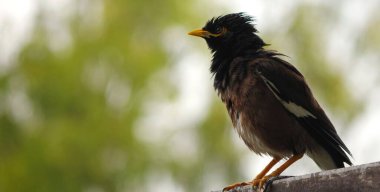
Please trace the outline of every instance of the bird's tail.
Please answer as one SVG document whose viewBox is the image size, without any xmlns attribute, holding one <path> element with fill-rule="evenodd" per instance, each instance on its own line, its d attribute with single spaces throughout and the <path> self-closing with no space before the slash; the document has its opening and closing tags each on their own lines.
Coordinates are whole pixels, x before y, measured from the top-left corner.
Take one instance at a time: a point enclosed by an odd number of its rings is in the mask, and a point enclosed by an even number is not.
<svg viewBox="0 0 380 192">
<path fill-rule="evenodd" d="M 335 157 L 337 156 L 333 154 L 330 154 L 328 151 L 321 147 L 320 147 L 316 150 L 315 150 L 307 152 L 307 155 L 323 170 L 327 170 L 339 168 L 343 168 L 344 166 L 344 162 L 348 162 L 346 160 L 339 158 Z M 347 163 L 350 165 L 353 163 L 349 162 Z"/>
</svg>

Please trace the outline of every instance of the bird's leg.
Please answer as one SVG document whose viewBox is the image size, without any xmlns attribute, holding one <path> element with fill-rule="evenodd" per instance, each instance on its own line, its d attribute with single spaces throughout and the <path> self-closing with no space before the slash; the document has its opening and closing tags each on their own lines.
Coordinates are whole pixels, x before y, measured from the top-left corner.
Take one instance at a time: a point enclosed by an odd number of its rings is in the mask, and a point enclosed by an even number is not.
<svg viewBox="0 0 380 192">
<path fill-rule="evenodd" d="M 262 187 L 269 178 L 275 177 L 279 175 L 286 169 L 295 162 L 303 157 L 303 154 L 296 154 L 298 155 L 294 155 L 278 168 L 272 172 L 272 173 L 261 178 L 259 184 L 259 188 L 263 188 Z"/>
<path fill-rule="evenodd" d="M 253 186 L 257 186 L 260 182 L 261 178 L 263 178 L 270 169 L 281 160 L 278 158 L 273 158 L 271 162 L 254 178 L 250 183 L 252 183 Z"/>
<path fill-rule="evenodd" d="M 253 184 L 254 186 L 259 184 L 261 178 L 265 176 L 265 175 L 274 165 L 280 161 L 281 160 L 277 158 L 273 158 L 271 162 L 255 177 L 255 179 L 250 182 L 244 182 L 232 184 L 224 188 L 223 191 L 227 191 L 239 186 L 250 185 L 248 184 Z"/>
</svg>

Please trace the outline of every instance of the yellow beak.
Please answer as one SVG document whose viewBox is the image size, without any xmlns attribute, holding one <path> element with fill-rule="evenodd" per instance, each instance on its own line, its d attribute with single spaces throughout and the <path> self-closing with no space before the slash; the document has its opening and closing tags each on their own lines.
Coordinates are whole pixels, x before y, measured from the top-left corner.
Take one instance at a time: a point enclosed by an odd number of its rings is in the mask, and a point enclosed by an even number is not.
<svg viewBox="0 0 380 192">
<path fill-rule="evenodd" d="M 205 30 L 199 29 L 192 31 L 187 34 L 190 35 L 206 38 L 210 38 L 208 37 L 213 36 L 213 34 Z"/>
</svg>

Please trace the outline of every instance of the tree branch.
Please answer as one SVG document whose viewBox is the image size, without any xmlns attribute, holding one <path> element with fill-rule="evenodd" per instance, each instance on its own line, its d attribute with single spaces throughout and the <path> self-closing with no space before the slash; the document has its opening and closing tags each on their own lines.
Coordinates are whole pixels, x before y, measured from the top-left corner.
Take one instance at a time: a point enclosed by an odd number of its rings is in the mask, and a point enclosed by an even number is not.
<svg viewBox="0 0 380 192">
<path fill-rule="evenodd" d="M 336 192 L 359 191 L 371 192 L 374 191 L 380 191 L 380 162 L 376 162 L 374 163 L 366 164 L 344 168 L 326 171 L 319 172 L 301 176 L 292 177 L 283 179 L 275 180 L 268 188 L 265 192 L 306 192 L 304 191 L 312 192 L 331 191 Z M 252 186 L 245 186 L 240 188 L 231 190 L 228 192 L 259 192 L 260 190 L 256 189 L 252 189 Z M 221 190 L 214 192 L 222 192 Z"/>
</svg>

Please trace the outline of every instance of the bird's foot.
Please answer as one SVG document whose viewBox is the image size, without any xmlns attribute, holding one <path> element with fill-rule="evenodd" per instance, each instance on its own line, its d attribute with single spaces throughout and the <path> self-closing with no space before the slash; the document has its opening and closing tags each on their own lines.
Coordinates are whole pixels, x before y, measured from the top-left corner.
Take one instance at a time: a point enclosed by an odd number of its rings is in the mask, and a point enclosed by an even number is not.
<svg viewBox="0 0 380 192">
<path fill-rule="evenodd" d="M 252 185 L 252 186 L 257 187 L 259 184 L 261 180 L 261 178 L 257 179 L 259 178 L 256 178 L 250 182 Z"/>
<path fill-rule="evenodd" d="M 263 184 L 264 192 L 265 192 L 271 189 L 270 188 L 270 187 L 273 182 L 277 180 L 283 179 L 291 177 L 295 177 L 293 176 L 275 176 L 270 178 Z"/>
<path fill-rule="evenodd" d="M 250 183 L 252 182 L 243 182 L 239 183 L 235 183 L 228 186 L 222 189 L 224 190 L 221 191 L 226 192 L 238 187 L 242 187 L 248 185 L 252 184 Z"/>
<path fill-rule="evenodd" d="M 265 186 L 263 185 L 268 186 L 264 184 L 268 183 L 266 182 L 269 181 L 273 178 L 277 177 L 278 175 L 272 173 L 272 174 L 267 175 L 263 177 L 260 179 L 259 178 L 258 184 L 255 185 L 255 186 L 259 185 L 258 186 L 261 190 L 262 188 Z"/>
<path fill-rule="evenodd" d="M 277 180 L 287 178 L 292 177 L 294 176 L 279 176 L 272 174 L 268 175 L 263 177 L 264 178 L 259 179 L 255 179 L 249 182 L 245 182 L 237 183 L 232 184 L 222 189 L 224 190 L 221 191 L 225 192 L 229 191 L 233 189 L 237 189 L 239 187 L 243 187 L 248 185 L 252 185 L 255 189 L 263 189 L 264 192 L 266 192 L 269 188 L 269 187 L 273 182 Z"/>
<path fill-rule="evenodd" d="M 237 188 L 246 186 L 247 185 L 252 185 L 252 187 L 262 189 L 264 185 L 265 188 L 266 187 L 269 185 L 265 184 L 268 182 L 267 181 L 271 183 L 272 178 L 274 178 L 277 176 L 273 176 L 269 175 L 261 178 L 256 178 L 253 180 L 249 182 L 245 182 L 237 183 L 232 184 L 222 189 L 224 190 L 221 191 L 225 192 L 229 191 L 233 189 L 237 189 Z"/>
<path fill-rule="evenodd" d="M 294 177 L 292 176 L 280 176 L 272 174 L 265 176 L 260 179 L 255 179 L 251 182 L 250 182 L 254 187 L 258 187 L 260 189 L 265 189 L 264 191 L 276 180 L 282 179 L 290 177 Z"/>
</svg>

